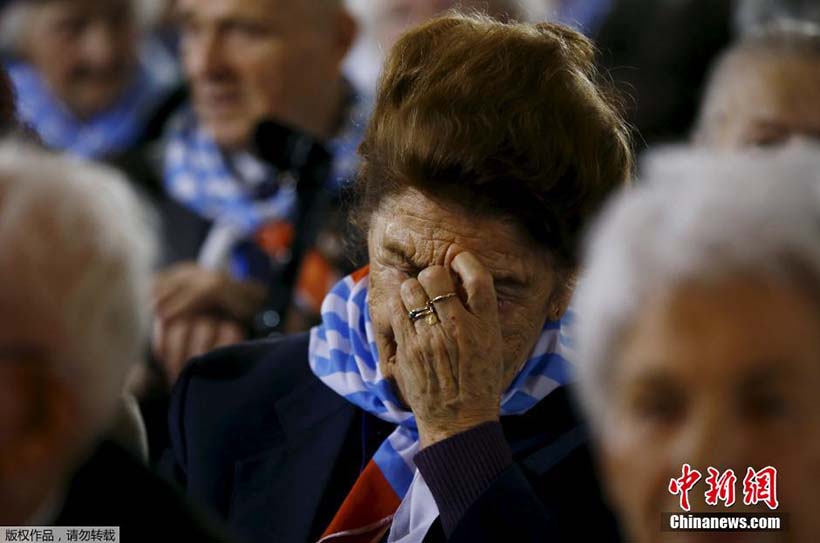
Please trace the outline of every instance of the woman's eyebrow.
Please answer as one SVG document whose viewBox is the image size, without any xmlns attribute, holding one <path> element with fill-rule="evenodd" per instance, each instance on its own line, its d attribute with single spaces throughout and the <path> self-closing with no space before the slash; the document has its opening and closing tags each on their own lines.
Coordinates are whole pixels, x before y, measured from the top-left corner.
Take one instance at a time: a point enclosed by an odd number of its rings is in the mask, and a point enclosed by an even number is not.
<svg viewBox="0 0 820 543">
<path fill-rule="evenodd" d="M 493 274 L 494 282 L 495 287 L 510 288 L 521 288 L 526 286 L 526 282 L 519 277 L 512 275 L 508 274 L 500 275 Z"/>
<path fill-rule="evenodd" d="M 396 240 L 389 240 L 385 239 L 380 248 L 385 252 L 394 257 L 410 263 L 412 259 L 408 254 L 405 246 L 400 242 Z"/>
<path fill-rule="evenodd" d="M 381 241 L 381 249 L 390 256 L 401 261 L 405 264 L 422 269 L 431 265 L 431 263 L 417 260 L 412 254 L 411 244 L 398 238 L 392 237 L 385 235 Z"/>
<path fill-rule="evenodd" d="M 432 264 L 418 261 L 409 254 L 407 245 L 397 238 L 388 237 L 385 235 L 382 240 L 380 246 L 382 251 L 405 264 L 417 268 L 422 269 Z M 509 288 L 521 288 L 526 286 L 528 282 L 526 278 L 521 275 L 514 272 L 497 270 L 493 270 L 488 268 L 493 278 L 493 282 L 496 287 Z"/>
<path fill-rule="evenodd" d="M 485 264 L 493 277 L 495 285 L 500 285 L 514 287 L 522 287 L 526 286 L 530 283 L 532 276 L 527 270 L 519 266 L 506 266 L 500 269 L 495 269 L 490 266 Z"/>
</svg>

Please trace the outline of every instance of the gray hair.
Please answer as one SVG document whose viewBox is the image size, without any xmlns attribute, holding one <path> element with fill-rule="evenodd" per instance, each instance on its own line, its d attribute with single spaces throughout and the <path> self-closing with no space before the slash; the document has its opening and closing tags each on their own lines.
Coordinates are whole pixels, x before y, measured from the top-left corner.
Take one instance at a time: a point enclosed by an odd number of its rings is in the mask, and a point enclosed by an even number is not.
<svg viewBox="0 0 820 543">
<path fill-rule="evenodd" d="M 774 31 L 778 29 L 801 29 L 805 31 L 817 33 L 820 29 L 820 5 L 814 0 L 744 0 L 738 3 L 735 16 L 735 22 L 736 30 L 739 36 L 747 36 Z"/>
<path fill-rule="evenodd" d="M 643 184 L 622 194 L 611 203 L 593 229 L 586 248 L 586 268 L 581 277 L 574 304 L 578 316 L 572 334 L 576 342 L 580 377 L 579 398 L 595 429 L 600 430 L 606 412 L 612 366 L 620 341 L 651 295 L 674 288 L 679 282 L 707 281 L 737 274 L 747 274 L 797 283 L 799 287 L 815 292 L 820 284 L 820 148 L 806 145 L 793 145 L 777 152 L 761 151 L 716 156 L 690 150 L 659 153 L 647 161 Z"/>
<path fill-rule="evenodd" d="M 737 81 L 739 69 L 749 68 L 748 62 L 758 60 L 771 63 L 772 59 L 795 59 L 816 60 L 820 59 L 820 26 L 792 26 L 785 24 L 776 26 L 761 27 L 755 32 L 751 32 L 724 51 L 713 64 L 702 99 L 700 110 L 692 136 L 696 143 L 707 145 L 713 142 L 722 125 L 722 114 L 739 103 L 737 99 L 729 90 Z"/>
<path fill-rule="evenodd" d="M 51 153 L 15 140 L 0 140 L 0 269 L 6 281 L 0 288 L 23 292 L 33 307 L 44 308 L 54 316 L 64 334 L 66 355 L 49 368 L 75 389 L 89 431 L 100 430 L 113 415 L 127 374 L 133 363 L 142 359 L 148 333 L 151 279 L 157 250 L 154 218 L 122 177 L 110 169 Z"/>
</svg>

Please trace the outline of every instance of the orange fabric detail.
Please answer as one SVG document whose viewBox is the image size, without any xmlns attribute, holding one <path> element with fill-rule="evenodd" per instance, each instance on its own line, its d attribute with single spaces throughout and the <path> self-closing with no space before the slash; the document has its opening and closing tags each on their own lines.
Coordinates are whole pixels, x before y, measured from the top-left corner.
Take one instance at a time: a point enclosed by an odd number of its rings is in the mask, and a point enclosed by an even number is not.
<svg viewBox="0 0 820 543">
<path fill-rule="evenodd" d="M 353 279 L 354 283 L 358 283 L 360 281 L 369 274 L 369 264 L 352 273 L 351 278 Z"/>
<path fill-rule="evenodd" d="M 359 477 L 322 537 L 334 536 L 331 540 L 347 543 L 371 543 L 377 536 L 380 540 L 390 525 L 388 520 L 397 510 L 401 501 L 384 476 L 380 468 L 371 460 Z M 373 526 L 372 530 L 362 529 Z"/>
<path fill-rule="evenodd" d="M 295 237 L 295 228 L 290 222 L 284 221 L 274 221 L 265 225 L 258 230 L 255 237 L 258 246 L 270 256 L 276 259 L 280 259 L 290 249 Z"/>
<path fill-rule="evenodd" d="M 325 297 L 339 278 L 334 270 L 324 257 L 315 249 L 308 252 L 304 258 L 300 270 L 296 289 L 300 302 L 304 304 L 305 308 L 317 314 L 321 313 L 321 306 Z"/>
</svg>

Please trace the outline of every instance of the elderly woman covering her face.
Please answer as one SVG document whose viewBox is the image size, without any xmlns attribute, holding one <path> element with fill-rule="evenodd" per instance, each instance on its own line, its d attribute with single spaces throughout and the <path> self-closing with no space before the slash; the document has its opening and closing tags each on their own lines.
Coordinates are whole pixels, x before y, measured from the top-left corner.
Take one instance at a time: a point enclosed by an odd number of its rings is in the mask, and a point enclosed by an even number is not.
<svg viewBox="0 0 820 543">
<path fill-rule="evenodd" d="M 620 514 L 629 542 L 683 541 L 683 534 L 660 530 L 662 513 L 682 513 L 682 495 L 670 493 L 670 480 L 681 478 L 684 463 L 703 477 L 687 494 L 690 512 L 787 514 L 788 530 L 744 534 L 744 541 L 819 541 L 820 418 L 820 149 L 791 147 L 775 155 L 658 158 L 643 187 L 624 196 L 605 216 L 592 240 L 588 265 L 577 294 L 578 327 L 577 342 L 584 403 L 590 416 L 612 503 Z M 707 502 L 708 477 L 718 474 L 736 498 Z M 687 541 L 701 541 L 707 534 L 686 533 Z M 746 491 L 761 484 L 760 501 Z"/>
<path fill-rule="evenodd" d="M 590 213 L 629 176 L 632 157 L 622 120 L 596 84 L 592 45 L 577 33 L 556 25 L 528 26 L 454 15 L 435 20 L 403 36 L 389 57 L 361 154 L 363 159 L 353 218 L 366 240 L 370 266 L 340 283 L 325 300 L 322 325 L 307 336 L 225 350 L 192 365 L 177 385 L 171 415 L 176 471 L 192 496 L 206 500 L 250 540 L 302 541 L 346 534 L 349 541 L 532 540 L 598 537 L 610 527 L 563 389 L 569 366 L 560 353 L 559 330 L 576 262 L 576 240 Z"/>
</svg>

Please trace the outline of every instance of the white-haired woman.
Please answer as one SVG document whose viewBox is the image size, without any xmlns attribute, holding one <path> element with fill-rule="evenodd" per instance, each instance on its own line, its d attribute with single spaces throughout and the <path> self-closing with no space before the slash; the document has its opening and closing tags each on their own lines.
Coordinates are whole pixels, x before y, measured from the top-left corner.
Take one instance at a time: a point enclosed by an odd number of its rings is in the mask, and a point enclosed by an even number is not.
<svg viewBox="0 0 820 543">
<path fill-rule="evenodd" d="M 735 150 L 752 147 L 772 147 L 781 146 L 796 138 L 820 140 L 820 26 L 808 24 L 769 28 L 745 37 L 728 48 L 715 63 L 710 80 L 705 92 L 693 138 L 697 145 L 716 150 Z"/>
<path fill-rule="evenodd" d="M 685 512 L 787 514 L 789 530 L 740 534 L 745 540 L 820 541 L 820 393 L 820 153 L 814 148 L 789 147 L 776 154 L 764 153 L 717 158 L 701 155 L 661 156 L 649 164 L 646 182 L 614 202 L 593 233 L 586 268 L 577 293 L 578 326 L 576 339 L 582 376 L 581 398 L 595 430 L 600 464 L 606 477 L 609 494 L 629 541 L 680 541 L 683 534 L 662 531 L 662 513 Z M 706 534 L 685 534 L 697 541 Z M 693 471 L 686 481 L 685 464 Z"/>
<path fill-rule="evenodd" d="M 0 505 L 0 526 L 43 525 L 72 526 L 118 526 L 124 540 L 154 540 L 159 529 L 172 541 L 221 541 L 192 516 L 181 499 L 117 444 L 102 440 L 116 416 L 128 370 L 141 359 L 147 335 L 152 271 L 156 245 L 148 215 L 126 182 L 110 171 L 4 139 L 0 143 Z"/>
</svg>

